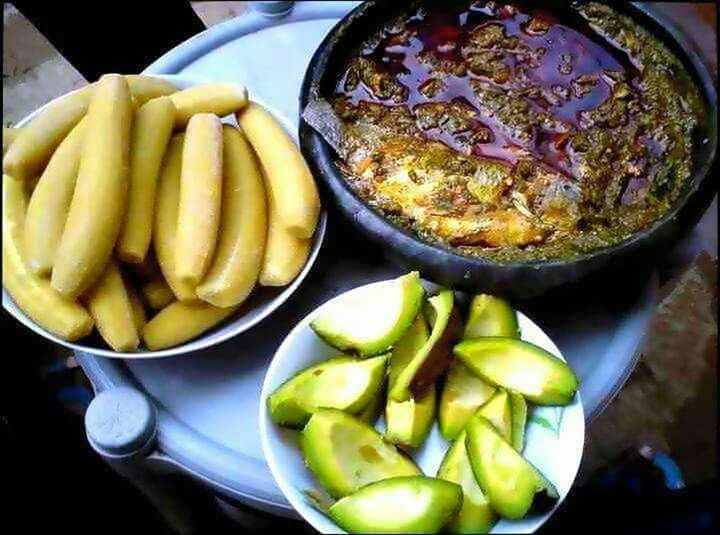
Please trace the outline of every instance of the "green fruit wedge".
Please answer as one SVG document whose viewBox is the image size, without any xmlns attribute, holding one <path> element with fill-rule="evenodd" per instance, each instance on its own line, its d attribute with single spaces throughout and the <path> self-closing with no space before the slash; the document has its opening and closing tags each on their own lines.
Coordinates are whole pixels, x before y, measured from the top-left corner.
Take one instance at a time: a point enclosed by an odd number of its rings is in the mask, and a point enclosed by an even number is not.
<svg viewBox="0 0 720 535">
<path fill-rule="evenodd" d="M 557 499 L 558 495 L 553 486 L 498 433 L 490 422 L 477 414 L 471 419 L 466 428 L 467 436 L 465 442 L 472 469 L 478 483 L 488 499 L 492 508 L 501 516 L 511 519 L 523 518 L 533 506 L 543 502 L 545 506 Z"/>
<path fill-rule="evenodd" d="M 496 388 L 474 374 L 457 359 L 452 359 L 442 392 L 438 413 L 440 430 L 443 437 L 447 440 L 453 440 L 460 434 L 466 423 L 473 414 L 495 394 Z"/>
<path fill-rule="evenodd" d="M 311 328 L 327 343 L 341 350 L 353 351 L 365 356 L 377 355 L 385 352 L 402 336 L 418 313 L 424 296 L 424 291 L 417 272 L 412 272 L 402 277 L 350 292 L 338 298 L 328 305 L 321 316 L 315 319 L 311 324 Z"/>
<path fill-rule="evenodd" d="M 495 337 L 485 337 L 463 341 L 455 346 L 453 351 L 472 372 L 493 384 L 521 394 L 526 398 L 540 405 L 565 405 L 570 403 L 578 387 L 578 379 L 567 364 L 547 351 L 530 343 L 516 339 Z"/>
<path fill-rule="evenodd" d="M 300 428 L 305 424 L 312 413 L 321 407 L 339 409 L 353 414 L 363 411 L 379 393 L 385 376 L 387 356 L 380 356 L 364 360 L 344 356 L 323 362 L 300 372 L 287 381 L 268 397 L 268 405 L 272 420 L 285 427 Z"/>
<path fill-rule="evenodd" d="M 429 328 L 426 320 L 422 314 L 418 314 L 404 334 L 393 347 L 389 363 L 388 379 L 388 383 L 391 388 L 397 382 L 398 378 L 403 371 L 410 363 L 415 355 L 424 347 L 428 340 L 430 335 Z"/>
<path fill-rule="evenodd" d="M 424 476 L 413 476 L 409 477 L 397 477 L 369 484 L 353 494 L 341 499 L 329 508 L 328 515 L 342 528 L 350 533 L 437 533 L 459 510 L 463 501 L 463 493 L 459 486 L 451 482 Z"/>
<path fill-rule="evenodd" d="M 313 377 L 318 373 L 323 373 L 326 368 L 342 363 L 355 362 L 359 359 L 348 356 L 339 356 L 319 363 L 302 370 L 286 381 L 268 397 L 267 403 L 271 418 L 277 424 L 288 427 L 302 427 L 308 418 L 307 411 L 298 405 L 295 393 L 298 386 Z"/>
<path fill-rule="evenodd" d="M 432 426 L 435 414 L 436 398 L 436 390 L 433 384 L 428 391 L 420 398 L 416 399 L 412 397 L 406 401 L 398 402 L 388 398 L 385 410 L 385 420 L 386 426 L 385 439 L 392 443 L 411 448 L 418 448 L 423 444 Z"/>
<path fill-rule="evenodd" d="M 448 450 L 443 459 L 437 475 L 439 478 L 459 484 L 463 490 L 464 498 L 462 508 L 456 517 L 446 526 L 445 531 L 452 533 L 488 533 L 496 521 L 497 517 L 476 480 L 471 467 L 465 444 L 465 432 L 461 432 Z"/>
<path fill-rule="evenodd" d="M 483 417 L 488 420 L 506 441 L 511 442 L 513 429 L 512 426 L 512 412 L 509 394 L 505 390 L 499 389 L 491 399 L 486 404 L 479 408 L 476 414 Z"/>
<path fill-rule="evenodd" d="M 426 393 L 418 398 L 412 397 L 405 401 L 399 402 L 388 397 L 385 408 L 385 421 L 386 425 L 385 438 L 390 442 L 408 447 L 419 447 L 426 437 L 432 425 L 435 411 L 436 397 L 435 388 L 433 384 Z M 395 344 L 390 358 L 389 371 L 389 384 L 393 385 L 399 375 L 427 341 L 429 337 L 427 323 L 422 314 L 418 315 L 400 340 Z"/>
<path fill-rule="evenodd" d="M 386 398 L 386 381 L 383 382 L 379 390 L 373 397 L 371 401 L 364 410 L 357 414 L 357 417 L 362 421 L 372 426 L 375 424 L 383 410 L 384 402 Z"/>
<path fill-rule="evenodd" d="M 452 356 L 449 350 L 450 344 L 455 340 L 459 330 L 460 319 L 454 307 L 454 296 L 452 290 L 443 290 L 439 293 L 428 299 L 428 305 L 425 310 L 427 319 L 431 325 L 430 335 L 425 343 L 417 350 L 408 363 L 397 375 L 394 381 L 390 383 L 389 397 L 396 401 L 406 401 L 414 395 L 420 397 L 444 371 L 448 365 Z"/>
<path fill-rule="evenodd" d="M 335 409 L 319 409 L 311 417 L 300 436 L 300 445 L 307 465 L 330 495 L 336 498 L 345 496 L 372 482 L 398 476 L 422 474 L 420 470 L 414 462 L 398 451 L 396 447 L 385 442 L 380 434 L 372 427 L 362 422 L 357 418 L 346 413 Z"/>
<path fill-rule="evenodd" d="M 468 317 L 465 327 L 463 338 L 467 339 L 488 336 L 495 336 L 515 338 L 520 338 L 520 332 L 515 312 L 508 302 L 500 298 L 485 294 L 479 294 L 474 297 L 469 308 Z"/>
<path fill-rule="evenodd" d="M 514 449 L 519 452 L 522 452 L 524 445 L 524 438 L 527 419 L 527 404 L 524 398 L 519 394 L 513 392 L 509 392 L 510 403 L 512 415 L 512 438 L 511 442 Z"/>
</svg>

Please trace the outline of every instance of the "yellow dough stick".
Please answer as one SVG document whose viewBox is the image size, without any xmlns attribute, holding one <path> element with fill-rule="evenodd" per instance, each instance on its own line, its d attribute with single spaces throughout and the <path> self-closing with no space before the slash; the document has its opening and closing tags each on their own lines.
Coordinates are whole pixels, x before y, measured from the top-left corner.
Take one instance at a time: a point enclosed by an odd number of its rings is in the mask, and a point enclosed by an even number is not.
<svg viewBox="0 0 720 535">
<path fill-rule="evenodd" d="M 134 323 L 138 336 L 142 331 L 147 321 L 147 316 L 144 304 L 136 289 L 130 285 L 126 285 L 130 302 L 132 309 Z"/>
<path fill-rule="evenodd" d="M 82 118 L 86 113 L 97 83 L 93 83 L 60 99 L 49 106 L 23 127 L 3 158 L 3 171 L 17 178 L 28 179 L 40 174 L 56 148 L 62 140 Z M 126 75 L 126 79 L 132 95 L 138 106 L 151 99 L 159 96 L 168 95 L 177 91 L 177 87 L 163 79 L 142 75 Z"/>
<path fill-rule="evenodd" d="M 51 104 L 24 126 L 3 157 L 3 171 L 12 176 L 22 179 L 28 179 L 40 174 L 55 150 L 64 138 L 85 115 L 93 92 L 93 86 L 87 86 Z"/>
<path fill-rule="evenodd" d="M 270 201 L 269 227 L 263 263 L 259 278 L 259 283 L 264 286 L 284 286 L 288 284 L 299 274 L 306 262 L 309 255 L 311 244 L 311 239 L 299 239 L 292 235 L 279 220 L 279 216 L 273 205 L 272 198 Z"/>
<path fill-rule="evenodd" d="M 219 307 L 227 307 L 240 304 L 249 296 L 257 281 L 262 264 L 267 234 L 267 217 L 265 189 L 259 165 L 251 147 L 236 128 L 227 125 L 223 126 L 223 162 L 222 211 L 217 250 L 211 266 L 205 278 L 196 290 L 202 300 Z"/>
<path fill-rule="evenodd" d="M 49 282 L 34 275 L 26 267 L 21 253 L 26 203 L 23 181 L 4 175 L 3 179 L 2 220 L 2 273 L 3 285 L 19 308 L 39 326 L 59 337 L 68 341 L 75 341 L 89 334 L 93 327 L 93 320 L 84 308 L 77 303 L 63 298 L 51 287 Z"/>
<path fill-rule="evenodd" d="M 155 218 L 153 230 L 153 242 L 155 253 L 161 272 L 178 300 L 183 302 L 197 300 L 195 286 L 179 280 L 176 276 L 174 267 L 175 247 L 180 191 L 180 178 L 183 147 L 185 134 L 178 134 L 172 138 L 168 146 L 158 184 L 156 197 Z"/>
<path fill-rule="evenodd" d="M 25 125 L 3 157 L 3 171 L 17 178 L 28 179 L 40 174 L 58 145 L 86 113 L 97 83 L 93 83 L 66 96 L 49 106 Z M 126 75 L 126 79 L 134 99 L 140 106 L 149 99 L 177 92 L 177 87 L 163 79 L 142 75 Z"/>
<path fill-rule="evenodd" d="M 17 137 L 22 129 L 10 127 L 3 127 L 3 156 L 8 148 Z"/>
<path fill-rule="evenodd" d="M 196 286 L 208 269 L 215 249 L 220 219 L 222 180 L 223 152 L 222 124 L 216 115 L 202 113 L 193 116 L 188 123 L 183 148 L 175 253 L 175 273 L 180 280 Z"/>
<path fill-rule="evenodd" d="M 83 144 L 77 181 L 64 230 L 57 251 L 51 279 L 52 286 L 62 294 L 70 298 L 78 297 L 95 282 L 102 272 L 113 250 L 122 222 L 126 201 L 130 130 L 132 118 L 132 110 L 127 82 L 121 75 L 105 75 L 99 80 L 88 111 L 88 123 Z"/>
<path fill-rule="evenodd" d="M 137 106 L 140 107 L 148 101 L 158 97 L 170 95 L 178 91 L 178 88 L 170 82 L 161 78 L 145 75 L 124 75 L 130 91 Z"/>
<path fill-rule="evenodd" d="M 151 239 L 157 180 L 165 151 L 172 132 L 174 117 L 174 107 L 168 96 L 162 96 L 149 101 L 138 109 L 134 117 L 131 142 L 128 199 L 126 211 L 117 246 L 117 253 L 121 260 L 130 263 L 141 263 L 148 251 Z"/>
<path fill-rule="evenodd" d="M 25 259 L 29 269 L 39 276 L 48 276 L 52 270 L 58 245 L 62 235 L 77 179 L 81 151 L 87 125 L 87 120 L 83 118 L 57 148 L 40 178 L 30 198 L 25 225 L 24 246 Z"/>
<path fill-rule="evenodd" d="M 247 91 L 244 86 L 236 84 L 219 82 L 200 85 L 185 89 L 172 94 L 171 98 L 176 109 L 175 125 L 180 126 L 185 125 L 193 115 L 200 113 L 211 113 L 221 117 L 236 112 L 245 106 L 248 101 Z"/>
<path fill-rule="evenodd" d="M 148 322 L 143 331 L 143 339 L 148 349 L 153 350 L 158 350 L 178 345 L 190 340 L 198 336 L 230 316 L 239 307 L 220 308 L 203 302 L 191 303 L 184 303 L 176 301 L 167 306 Z"/>
<path fill-rule="evenodd" d="M 136 321 L 131 301 L 115 259 L 111 259 L 98 280 L 88 292 L 85 298 L 88 308 L 103 339 L 114 350 L 118 352 L 135 351 L 139 344 L 139 336 L 136 327 Z"/>
<path fill-rule="evenodd" d="M 142 286 L 141 291 L 148 306 L 154 310 L 160 310 L 175 300 L 175 296 L 172 290 L 164 279 L 160 276 Z"/>
<path fill-rule="evenodd" d="M 307 239 L 313 235 L 319 216 L 320 202 L 316 185 L 308 167 L 297 146 L 270 113 L 256 103 L 252 102 L 237 116 L 239 123 L 258 156 L 264 170 L 267 180 L 268 195 L 272 198 L 283 226 L 296 238 Z"/>
</svg>

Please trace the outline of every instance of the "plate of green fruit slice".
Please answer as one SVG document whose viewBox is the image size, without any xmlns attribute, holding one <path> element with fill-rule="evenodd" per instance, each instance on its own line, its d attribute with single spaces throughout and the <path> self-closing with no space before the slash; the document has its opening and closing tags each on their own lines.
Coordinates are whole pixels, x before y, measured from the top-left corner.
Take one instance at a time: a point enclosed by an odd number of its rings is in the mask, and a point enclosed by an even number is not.
<svg viewBox="0 0 720 535">
<path fill-rule="evenodd" d="M 578 470 L 584 442 L 584 418 L 576 376 L 550 338 L 534 322 L 500 298 L 487 295 L 466 296 L 421 280 L 416 271 L 401 277 L 359 287 L 331 299 L 299 322 L 279 347 L 267 372 L 261 395 L 260 427 L 263 452 L 277 484 L 298 513 L 321 533 L 532 533 L 545 522 L 569 492 Z"/>
</svg>

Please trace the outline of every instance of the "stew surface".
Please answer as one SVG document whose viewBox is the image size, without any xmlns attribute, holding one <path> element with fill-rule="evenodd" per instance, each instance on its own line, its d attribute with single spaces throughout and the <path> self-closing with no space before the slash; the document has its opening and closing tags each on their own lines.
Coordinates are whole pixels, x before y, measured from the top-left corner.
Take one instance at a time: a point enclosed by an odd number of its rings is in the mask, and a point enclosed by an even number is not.
<svg viewBox="0 0 720 535">
<path fill-rule="evenodd" d="M 373 35 L 349 60 L 332 102 L 344 125 L 341 168 L 354 190 L 384 215 L 429 241 L 445 244 L 465 254 L 504 260 L 568 258 L 622 241 L 662 217 L 691 176 L 694 133 L 704 111 L 700 94 L 682 64 L 660 41 L 629 18 L 603 4 L 590 2 L 551 13 L 525 3 L 471 2 L 465 4 L 438 2 L 439 8 L 419 8 Z"/>
</svg>

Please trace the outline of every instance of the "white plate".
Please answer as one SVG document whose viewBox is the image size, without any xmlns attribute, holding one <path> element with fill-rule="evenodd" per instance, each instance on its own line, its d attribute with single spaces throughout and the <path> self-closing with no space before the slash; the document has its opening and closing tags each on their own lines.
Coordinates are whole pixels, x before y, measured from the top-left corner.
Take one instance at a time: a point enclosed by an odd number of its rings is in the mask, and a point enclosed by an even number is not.
<svg viewBox="0 0 720 535">
<path fill-rule="evenodd" d="M 258 287 L 245 305 L 228 320 L 197 338 L 181 345 L 158 351 L 141 350 L 129 353 L 121 353 L 111 350 L 97 337 L 92 338 L 98 340 L 97 344 L 65 341 L 38 325 L 20 310 L 3 286 L 2 295 L 2 303 L 4 308 L 19 321 L 37 333 L 52 341 L 76 350 L 101 356 L 119 358 L 154 358 L 181 355 L 216 345 L 251 328 L 268 316 L 285 302 L 295 291 L 302 282 L 313 265 L 316 259 L 325 235 L 327 216 L 323 209 L 313 239 L 313 243 L 308 260 L 299 275 L 285 288 L 268 288 Z M 268 109 L 293 139 L 297 142 L 296 127 L 284 115 L 251 93 L 251 98 Z M 152 75 L 157 77 L 167 79 L 182 89 L 204 83 L 215 81 L 196 77 L 164 75 Z M 50 104 L 62 96 L 32 113 L 17 124 L 20 128 Z M 233 115 L 223 119 L 225 123 L 238 124 Z"/>
<path fill-rule="evenodd" d="M 267 372 L 260 398 L 259 419 L 262 448 L 272 474 L 285 496 L 298 513 L 320 533 L 343 533 L 336 524 L 312 506 L 304 496 L 304 491 L 321 487 L 305 465 L 298 444 L 298 432 L 281 428 L 271 421 L 267 407 L 267 397 L 295 373 L 315 363 L 335 356 L 339 352 L 325 343 L 311 330 L 310 324 L 336 297 L 307 315 L 288 335 L 278 349 Z M 580 465 L 585 435 L 584 415 L 579 392 L 571 404 L 563 408 L 549 407 L 535 407 L 529 412 L 524 456 L 554 484 L 561 496 L 553 509 L 542 515 L 529 516 L 521 520 L 500 520 L 490 533 L 531 533 L 538 529 L 557 508 L 570 490 Z M 416 451 L 413 457 L 425 474 L 434 476 L 449 445 L 442 437 L 436 422 L 423 447 Z M 558 348 L 546 334 L 524 314 L 517 313 L 523 340 L 536 344 L 564 360 Z M 350 291 L 359 291 L 372 285 L 365 285 Z M 429 290 L 437 287 L 426 285 Z M 382 429 L 382 422 L 377 426 Z"/>
</svg>

